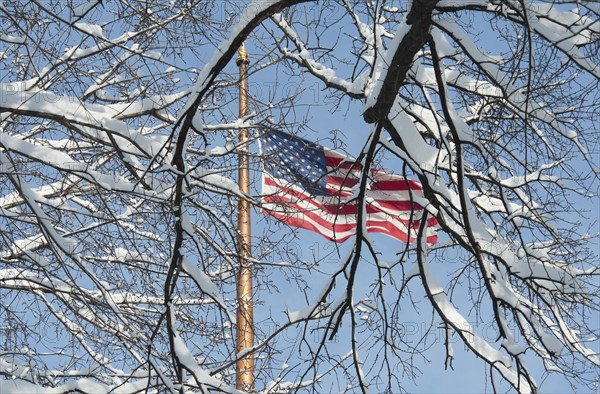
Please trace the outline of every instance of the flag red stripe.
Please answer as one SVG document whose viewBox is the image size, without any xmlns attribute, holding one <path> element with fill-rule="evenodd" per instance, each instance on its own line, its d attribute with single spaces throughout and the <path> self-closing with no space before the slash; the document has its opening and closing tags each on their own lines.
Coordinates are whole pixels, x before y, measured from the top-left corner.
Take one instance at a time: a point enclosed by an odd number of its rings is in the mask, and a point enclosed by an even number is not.
<svg viewBox="0 0 600 394">
<path fill-rule="evenodd" d="M 422 208 L 418 205 L 409 201 L 405 201 L 381 200 L 375 200 L 378 205 L 385 209 L 403 211 L 410 213 L 411 209 L 416 217 L 421 215 Z"/>
<path fill-rule="evenodd" d="M 338 187 L 351 188 L 357 184 L 361 181 L 357 178 L 352 178 L 348 176 L 345 177 L 341 176 L 329 175 L 327 179 L 327 185 L 330 186 Z"/>
<path fill-rule="evenodd" d="M 366 224 L 368 232 L 372 232 L 381 233 L 391 236 L 403 242 L 408 243 L 415 239 L 413 237 L 409 240 L 409 235 L 392 224 L 388 222 L 380 222 L 382 221 L 374 222 L 367 220 Z"/>
<path fill-rule="evenodd" d="M 418 182 L 411 180 L 400 179 L 396 180 L 379 180 L 375 182 L 371 185 L 371 190 L 399 191 L 413 190 L 414 191 L 422 191 L 422 186 Z"/>
<path fill-rule="evenodd" d="M 358 170 L 362 167 L 360 165 L 352 161 L 350 161 L 346 158 L 334 157 L 327 154 L 330 152 L 326 152 L 325 157 L 325 162 L 328 169 L 342 168 L 343 169 L 354 169 Z"/>
</svg>

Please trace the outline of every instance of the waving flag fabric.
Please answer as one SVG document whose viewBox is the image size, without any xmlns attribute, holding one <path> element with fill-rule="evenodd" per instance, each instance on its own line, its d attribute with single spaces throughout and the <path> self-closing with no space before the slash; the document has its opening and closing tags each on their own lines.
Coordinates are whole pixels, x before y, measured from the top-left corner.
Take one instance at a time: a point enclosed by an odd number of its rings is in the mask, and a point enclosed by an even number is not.
<svg viewBox="0 0 600 394">
<path fill-rule="evenodd" d="M 314 231 L 333 241 L 342 242 L 356 233 L 358 185 L 361 174 L 360 166 L 347 157 L 339 153 L 298 137 L 276 130 L 270 129 L 262 133 L 261 142 L 264 167 L 262 185 L 262 211 L 289 225 Z M 411 242 L 415 240 L 419 228 L 423 205 L 427 203 L 423 196 L 421 183 L 375 169 L 369 171 L 369 183 L 366 193 L 366 228 L 368 232 L 382 233 L 405 242 Z M 431 216 L 427 223 L 427 243 L 435 243 L 437 239 L 436 229 L 438 220 Z"/>
</svg>

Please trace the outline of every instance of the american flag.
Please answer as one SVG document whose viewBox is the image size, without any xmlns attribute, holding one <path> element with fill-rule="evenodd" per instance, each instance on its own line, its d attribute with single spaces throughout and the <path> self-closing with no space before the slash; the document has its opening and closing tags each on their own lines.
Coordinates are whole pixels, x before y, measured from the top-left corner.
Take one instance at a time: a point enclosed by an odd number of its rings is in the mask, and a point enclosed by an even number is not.
<svg viewBox="0 0 600 394">
<path fill-rule="evenodd" d="M 261 134 L 260 140 L 263 157 L 262 197 L 262 208 L 263 212 L 276 218 L 288 225 L 314 231 L 333 241 L 342 242 L 356 233 L 358 185 L 362 171 L 360 166 L 351 159 L 339 153 L 293 135 L 269 128 Z M 424 198 L 422 186 L 419 182 L 371 168 L 365 197 L 366 227 L 368 232 L 382 233 L 407 243 L 414 241 L 417 235 L 423 210 L 422 206 L 428 203 Z M 427 242 L 433 244 L 437 239 L 437 220 L 430 216 L 427 222 L 426 234 Z"/>
</svg>

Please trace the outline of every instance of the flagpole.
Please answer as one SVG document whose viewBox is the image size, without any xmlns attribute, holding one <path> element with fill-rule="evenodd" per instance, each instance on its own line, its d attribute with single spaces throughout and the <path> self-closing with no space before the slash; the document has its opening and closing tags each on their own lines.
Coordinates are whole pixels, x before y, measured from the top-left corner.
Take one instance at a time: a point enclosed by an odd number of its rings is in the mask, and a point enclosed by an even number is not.
<svg viewBox="0 0 600 394">
<path fill-rule="evenodd" d="M 236 352 L 239 353 L 254 346 L 254 340 L 252 286 L 252 265 L 250 261 L 251 253 L 250 203 L 246 199 L 238 198 L 238 251 L 239 273 L 237 287 L 237 296 L 238 306 L 236 315 L 237 333 Z M 249 174 L 248 145 L 248 130 L 242 127 L 238 134 L 240 146 L 238 155 L 239 169 L 238 184 L 241 192 L 248 194 L 250 181 Z M 243 43 L 239 49 L 238 56 L 236 60 L 240 75 L 239 92 L 239 117 L 243 118 L 247 113 L 247 100 L 248 96 L 247 71 L 249 59 Z M 254 391 L 254 354 L 250 354 L 237 361 L 236 368 L 236 389 L 246 391 Z"/>
</svg>

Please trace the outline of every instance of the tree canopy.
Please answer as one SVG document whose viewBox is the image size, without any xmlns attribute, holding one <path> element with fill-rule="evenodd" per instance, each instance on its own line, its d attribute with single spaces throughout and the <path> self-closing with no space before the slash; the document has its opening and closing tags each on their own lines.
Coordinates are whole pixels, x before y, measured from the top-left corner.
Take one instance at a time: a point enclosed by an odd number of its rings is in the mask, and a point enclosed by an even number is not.
<svg viewBox="0 0 600 394">
<path fill-rule="evenodd" d="M 492 391 L 536 392 L 547 373 L 559 374 L 577 387 L 597 389 L 600 345 L 598 212 L 600 80 L 600 7 L 595 1 L 479 0 L 365 1 L 346 0 L 168 1 L 108 0 L 74 1 L 4 0 L 0 5 L 0 338 L 0 391 L 97 392 L 235 392 L 235 362 L 251 352 L 256 359 L 257 392 L 396 392 L 404 390 L 404 380 L 416 378 L 429 350 L 420 346 L 431 331 L 441 330 L 444 339 L 432 347 L 445 353 L 445 368 L 452 368 L 456 338 L 486 367 Z M 416 242 L 387 244 L 358 225 L 356 235 L 340 247 L 310 252 L 303 235 L 260 215 L 260 189 L 245 193 L 237 187 L 238 129 L 248 129 L 252 142 L 269 126 L 342 150 L 355 146 L 363 174 L 355 188 L 359 224 L 368 205 L 369 169 L 380 167 L 421 182 L 425 196 L 424 211 L 439 222 L 439 243 L 426 244 L 423 225 L 415 230 Z M 256 273 L 256 295 L 262 306 L 256 325 L 256 345 L 243 354 L 235 354 L 235 287 L 239 266 L 235 215 L 239 198 L 255 206 L 252 266 Z M 250 53 L 250 112 L 238 118 L 236 52 L 245 41 Z M 407 340 L 404 327 L 408 315 L 426 322 L 415 343 Z M 249 151 L 253 181 L 260 179 L 259 153 Z M 454 251 L 459 260 L 450 265 L 435 252 Z M 353 124 L 350 130 L 338 130 L 347 119 Z"/>
</svg>

